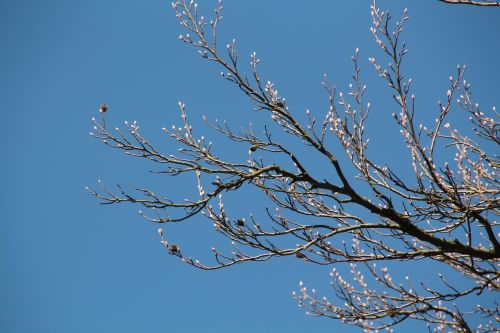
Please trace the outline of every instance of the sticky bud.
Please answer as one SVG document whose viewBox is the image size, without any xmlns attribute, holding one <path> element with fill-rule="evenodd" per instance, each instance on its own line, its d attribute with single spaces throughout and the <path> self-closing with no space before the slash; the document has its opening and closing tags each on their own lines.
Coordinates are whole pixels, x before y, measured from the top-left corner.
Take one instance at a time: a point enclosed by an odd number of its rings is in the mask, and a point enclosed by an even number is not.
<svg viewBox="0 0 500 333">
<path fill-rule="evenodd" d="M 99 112 L 104 113 L 106 112 L 108 107 L 107 104 L 101 104 L 100 107 Z"/>
</svg>

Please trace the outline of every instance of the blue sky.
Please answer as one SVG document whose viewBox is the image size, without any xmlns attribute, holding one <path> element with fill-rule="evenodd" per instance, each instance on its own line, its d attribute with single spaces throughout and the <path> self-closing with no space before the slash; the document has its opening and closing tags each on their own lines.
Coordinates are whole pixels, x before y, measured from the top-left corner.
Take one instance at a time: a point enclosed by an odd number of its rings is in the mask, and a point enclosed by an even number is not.
<svg viewBox="0 0 500 333">
<path fill-rule="evenodd" d="M 250 106 L 237 90 L 219 77 L 219 69 L 202 61 L 195 51 L 176 40 L 181 31 L 168 1 L 96 0 L 0 1 L 0 108 L 3 124 L 0 135 L 3 145 L 0 170 L 2 176 L 0 234 L 0 332 L 297 332 L 327 330 L 348 332 L 352 330 L 330 320 L 307 317 L 290 296 L 302 279 L 328 296 L 329 269 L 285 259 L 210 272 L 198 271 L 168 256 L 158 241 L 157 226 L 147 223 L 137 213 L 138 207 L 101 205 L 83 189 L 102 179 L 106 184 L 149 185 L 168 193 L 193 190 L 187 181 L 148 175 L 151 166 L 106 148 L 88 135 L 100 103 L 109 103 L 108 122 L 121 126 L 124 120 L 138 120 L 145 134 L 167 151 L 177 148 L 161 134 L 161 127 L 178 124 L 177 101 L 186 102 L 192 123 L 200 125 L 201 115 L 228 120 L 237 127 L 245 125 L 254 117 Z M 371 131 L 384 145 L 398 135 L 395 126 L 390 132 L 390 114 L 396 109 L 366 59 L 370 56 L 381 58 L 370 33 L 370 1 L 226 1 L 220 39 L 227 41 L 236 36 L 242 58 L 255 50 L 263 60 L 262 75 L 276 83 L 294 109 L 323 112 L 328 101 L 320 83 L 325 72 L 338 87 L 345 90 L 351 75 L 350 57 L 357 46 L 361 49 L 361 63 L 373 100 L 380 104 Z M 405 71 L 413 80 L 422 118 L 433 117 L 438 99 L 444 99 L 448 77 L 458 64 L 468 64 L 468 78 L 479 101 L 488 108 L 498 102 L 500 63 L 500 10 L 450 6 L 431 0 L 402 1 L 378 1 L 381 8 L 389 9 L 396 18 L 406 6 L 411 17 L 404 36 L 410 51 Z M 170 236 L 193 254 L 205 257 L 211 246 L 224 241 L 198 219 L 168 230 Z M 376 155 L 383 160 L 397 160 L 389 149 L 380 149 Z M 233 200 L 232 210 L 248 209 L 247 200 Z M 265 203 L 254 200 L 256 211 Z M 200 128 L 198 134 L 208 134 L 208 130 Z"/>
</svg>

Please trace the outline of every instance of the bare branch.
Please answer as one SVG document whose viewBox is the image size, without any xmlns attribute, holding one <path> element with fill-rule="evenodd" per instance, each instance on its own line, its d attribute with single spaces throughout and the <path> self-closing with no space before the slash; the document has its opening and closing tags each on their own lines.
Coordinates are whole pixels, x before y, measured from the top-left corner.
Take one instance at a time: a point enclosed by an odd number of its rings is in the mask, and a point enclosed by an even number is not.
<svg viewBox="0 0 500 333">
<path fill-rule="evenodd" d="M 496 1 L 488 0 L 475 1 L 471 0 L 438 0 L 440 1 L 449 4 L 461 4 L 465 5 L 482 6 L 500 6 L 500 2 Z"/>
<path fill-rule="evenodd" d="M 188 119 L 185 103 L 179 102 L 181 125 L 163 129 L 167 136 L 180 144 L 176 154 L 164 154 L 141 133 L 139 124 L 125 122 L 126 130 L 107 128 L 105 122 L 106 104 L 101 105 L 99 120 L 93 119 L 94 130 L 91 134 L 108 146 L 119 150 L 130 156 L 148 160 L 162 168 L 158 173 L 176 176 L 183 174 L 194 175 L 198 192 L 194 198 L 176 201 L 145 188 L 111 190 L 100 183 L 100 190 L 87 189 L 105 204 L 130 203 L 144 206 L 143 218 L 155 223 L 180 222 L 200 215 L 212 223 L 215 231 L 225 236 L 231 249 L 229 253 L 213 248 L 214 261 L 203 263 L 186 255 L 184 248 L 167 240 L 167 232 L 159 228 L 161 241 L 170 254 L 195 267 L 207 270 L 219 269 L 250 261 L 265 261 L 274 257 L 292 256 L 317 265 L 350 264 L 351 283 L 340 274 L 336 265 L 332 273 L 332 285 L 340 303 L 317 297 L 315 290 L 310 293 L 303 284 L 294 296 L 310 315 L 331 317 L 373 331 L 388 329 L 406 320 L 423 321 L 436 331 L 493 332 L 500 326 L 497 304 L 485 303 L 472 308 L 462 300 L 498 292 L 500 288 L 499 194 L 500 184 L 497 173 L 500 162 L 495 152 L 500 144 L 498 114 L 495 108 L 485 111 L 473 100 L 470 85 L 465 79 L 465 66 L 458 66 L 447 87 L 433 125 L 418 124 L 411 78 L 403 75 L 403 63 L 408 50 L 401 36 L 409 17 L 405 9 L 400 20 L 393 24 L 389 13 L 380 10 L 375 2 L 371 6 L 373 38 L 389 64 L 383 65 L 372 56 L 368 61 L 388 88 L 398 110 L 392 116 L 399 130 L 411 161 L 412 177 L 402 177 L 389 165 L 380 165 L 365 133 L 369 117 L 376 109 L 367 99 L 367 88 L 361 77 L 360 52 L 357 48 L 352 58 L 354 74 L 346 92 L 338 91 L 325 76 L 324 83 L 330 107 L 319 117 L 306 110 L 306 123 L 301 123 L 298 116 L 271 80 L 264 79 L 259 70 L 260 59 L 254 51 L 250 56 L 249 77 L 241 68 L 235 38 L 220 50 L 217 33 L 222 17 L 222 1 L 218 2 L 211 20 L 198 13 L 197 1 L 176 0 L 172 5 L 177 18 L 186 31 L 178 39 L 197 50 L 202 59 L 221 67 L 221 76 L 247 97 L 256 110 L 268 114 L 270 123 L 256 133 L 253 125 L 236 131 L 225 122 L 204 122 L 218 135 L 239 145 L 248 155 L 248 159 L 232 161 L 221 158 L 212 142 L 203 136 L 198 137 Z M 461 278 L 464 283 L 457 286 L 441 273 L 438 286 L 424 279 L 415 285 L 409 278 L 398 284 L 385 266 L 380 269 L 375 265 L 382 262 L 398 265 L 417 260 L 439 266 L 452 276 Z M 264 217 L 233 215 L 226 211 L 223 197 L 247 187 L 260 191 L 274 209 L 267 208 Z M 469 119 L 472 129 L 464 134 L 449 123 L 449 115 L 457 106 Z M 300 150 L 306 150 L 325 163 L 322 176 L 309 170 Z M 453 160 L 441 162 L 447 152 L 454 152 Z M 348 161 L 345 166 L 337 156 L 344 152 Z M 357 177 L 349 177 L 348 168 L 356 170 Z M 330 149 L 334 140 L 342 149 Z M 478 327 L 471 326 L 474 321 L 482 321 Z M 364 277 L 358 265 L 368 274 Z"/>
</svg>

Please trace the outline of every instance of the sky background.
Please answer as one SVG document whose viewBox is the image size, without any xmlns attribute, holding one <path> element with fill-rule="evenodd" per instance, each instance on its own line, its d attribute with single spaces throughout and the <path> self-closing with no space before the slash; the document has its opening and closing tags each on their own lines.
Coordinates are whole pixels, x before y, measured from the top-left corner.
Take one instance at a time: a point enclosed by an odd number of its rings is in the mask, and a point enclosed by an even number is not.
<svg viewBox="0 0 500 333">
<path fill-rule="evenodd" d="M 243 95 L 218 76 L 220 69 L 203 61 L 194 50 L 176 40 L 182 31 L 167 0 L 92 0 L 78 1 L 56 0 L 0 0 L 0 113 L 2 117 L 0 171 L 2 182 L 0 193 L 0 332 L 250 332 L 359 331 L 333 321 L 307 317 L 291 297 L 301 279 L 329 297 L 329 267 L 318 267 L 286 258 L 261 264 L 249 264 L 213 272 L 198 271 L 167 255 L 158 238 L 156 225 L 145 222 L 137 213 L 139 207 L 102 205 L 85 191 L 85 186 L 96 186 L 98 178 L 110 186 L 117 184 L 150 186 L 167 194 L 193 192 L 194 180 L 152 176 L 146 172 L 155 167 L 126 157 L 89 136 L 100 102 L 110 105 L 106 123 L 122 127 L 124 120 L 140 122 L 143 133 L 167 152 L 177 148 L 161 134 L 161 128 L 179 123 L 177 101 L 185 102 L 194 125 L 200 124 L 201 115 L 228 120 L 236 127 L 244 126 L 255 116 Z M 328 73 L 332 82 L 345 91 L 351 75 L 350 57 L 357 46 L 375 108 L 371 131 L 381 145 L 375 152 L 380 161 L 404 161 L 384 146 L 399 135 L 389 115 L 396 110 L 382 82 L 378 80 L 366 58 L 382 58 L 370 34 L 370 1 L 226 1 L 220 39 L 224 43 L 236 36 L 243 65 L 254 49 L 262 59 L 262 76 L 273 81 L 295 111 L 301 113 L 307 108 L 322 115 L 327 106 L 327 97 L 321 86 L 322 74 Z M 468 77 L 476 97 L 486 109 L 498 103 L 500 64 L 500 10 L 445 5 L 433 0 L 402 1 L 379 1 L 379 6 L 399 18 L 403 8 L 408 6 L 410 18 L 404 37 L 410 51 L 404 70 L 413 79 L 421 119 L 434 118 L 437 100 L 445 98 L 449 76 L 459 64 L 468 64 Z M 180 244 L 185 252 L 204 259 L 212 246 L 224 241 L 198 218 L 190 222 L 166 229 L 167 238 Z M 239 200 L 229 200 L 233 211 L 259 210 L 265 202 L 245 191 Z M 210 136 L 207 129 L 195 127 L 200 135 Z M 211 13 L 212 2 L 207 2 L 207 13 Z M 222 153 L 232 156 L 231 146 Z"/>
</svg>

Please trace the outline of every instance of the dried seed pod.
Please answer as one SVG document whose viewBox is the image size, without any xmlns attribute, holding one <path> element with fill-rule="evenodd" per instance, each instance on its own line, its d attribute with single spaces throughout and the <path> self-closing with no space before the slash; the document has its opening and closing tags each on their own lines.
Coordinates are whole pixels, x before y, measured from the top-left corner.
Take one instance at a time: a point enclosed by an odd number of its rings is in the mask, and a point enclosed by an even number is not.
<svg viewBox="0 0 500 333">
<path fill-rule="evenodd" d="M 306 256 L 300 252 L 296 252 L 296 257 L 302 259 L 306 258 Z"/>
<path fill-rule="evenodd" d="M 169 250 L 172 253 L 177 253 L 179 250 L 178 246 L 176 244 L 172 244 Z"/>
<path fill-rule="evenodd" d="M 284 108 L 285 106 L 285 105 L 282 101 L 278 101 L 275 103 L 278 108 Z"/>
<path fill-rule="evenodd" d="M 249 150 L 251 152 L 252 152 L 256 151 L 259 147 L 259 145 L 257 144 L 255 144 L 251 146 Z"/>
</svg>

